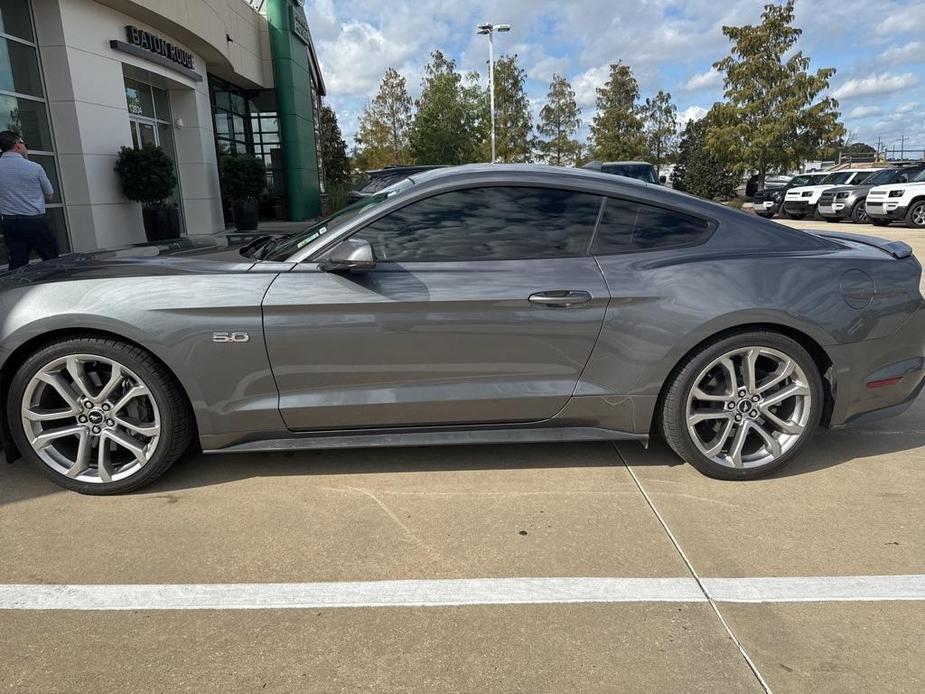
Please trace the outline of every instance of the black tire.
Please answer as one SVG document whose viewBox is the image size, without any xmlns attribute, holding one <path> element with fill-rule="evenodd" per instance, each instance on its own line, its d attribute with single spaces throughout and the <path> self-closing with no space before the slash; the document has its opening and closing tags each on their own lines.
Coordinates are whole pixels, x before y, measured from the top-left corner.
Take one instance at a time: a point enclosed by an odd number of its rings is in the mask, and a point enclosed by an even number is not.
<svg viewBox="0 0 925 694">
<path fill-rule="evenodd" d="M 95 495 L 108 495 L 129 492 L 149 484 L 162 475 L 190 445 L 194 431 L 192 415 L 187 399 L 172 374 L 147 351 L 114 339 L 87 335 L 61 339 L 48 343 L 28 358 L 18 369 L 12 380 L 7 400 L 7 418 L 13 438 L 22 455 L 56 484 L 79 493 Z M 123 479 L 110 482 L 86 482 L 70 478 L 53 469 L 40 458 L 28 440 L 20 414 L 23 397 L 30 380 L 43 367 L 56 359 L 77 354 L 98 356 L 116 361 L 136 374 L 148 388 L 160 414 L 160 436 L 154 454 L 137 472 Z"/>
<path fill-rule="evenodd" d="M 905 218 L 905 224 L 908 228 L 919 229 L 925 229 L 925 200 L 916 200 L 908 208 Z"/>
<path fill-rule="evenodd" d="M 661 399 L 658 427 L 662 436 L 671 449 L 681 458 L 709 477 L 726 480 L 745 480 L 759 478 L 784 465 L 798 454 L 812 437 L 819 423 L 823 408 L 824 390 L 819 370 L 809 353 L 793 339 L 773 331 L 758 330 L 733 333 L 708 342 L 686 357 L 669 377 L 666 388 Z M 687 401 L 695 379 L 713 361 L 731 350 L 749 346 L 768 347 L 783 353 L 797 362 L 809 381 L 811 399 L 809 417 L 800 439 L 788 450 L 776 459 L 764 465 L 747 468 L 729 467 L 711 460 L 698 449 L 687 428 Z"/>
<path fill-rule="evenodd" d="M 869 223 L 869 218 L 866 212 L 866 200 L 859 200 L 853 207 L 850 216 L 853 223 L 860 224 L 864 224 Z"/>
<path fill-rule="evenodd" d="M 890 225 L 891 220 L 885 219 L 881 219 L 870 217 L 869 220 L 874 226 L 881 227 L 885 227 Z"/>
</svg>

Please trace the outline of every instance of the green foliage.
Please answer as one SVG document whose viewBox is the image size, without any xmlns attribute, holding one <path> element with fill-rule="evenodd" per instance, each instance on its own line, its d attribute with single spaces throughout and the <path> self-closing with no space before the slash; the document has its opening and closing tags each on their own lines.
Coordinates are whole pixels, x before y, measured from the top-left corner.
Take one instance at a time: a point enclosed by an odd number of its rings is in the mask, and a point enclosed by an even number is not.
<svg viewBox="0 0 925 694">
<path fill-rule="evenodd" d="M 328 214 L 333 214 L 346 206 L 347 202 L 347 196 L 352 187 L 349 180 L 333 184 L 327 187 L 326 192 L 328 199 Z"/>
<path fill-rule="evenodd" d="M 656 168 L 659 173 L 663 164 L 672 157 L 677 139 L 677 109 L 671 101 L 671 94 L 660 90 L 653 99 L 647 99 L 641 109 L 641 116 L 643 121 L 647 152 L 647 158 Z"/>
<path fill-rule="evenodd" d="M 481 138 L 483 131 L 481 109 L 482 99 L 476 97 L 471 85 L 464 85 L 462 77 L 456 70 L 454 61 L 445 57 L 441 51 L 431 53 L 431 61 L 425 68 L 421 96 L 416 103 L 417 109 L 410 132 L 410 142 L 417 164 L 460 164 L 478 161 L 481 156 Z"/>
<path fill-rule="evenodd" d="M 320 116 L 320 137 L 319 148 L 326 189 L 348 182 L 350 178 L 350 166 L 346 151 L 346 145 L 340 130 L 335 112 L 325 104 L 321 109 Z"/>
<path fill-rule="evenodd" d="M 540 113 L 541 121 L 537 128 L 538 132 L 547 139 L 540 139 L 539 146 L 547 163 L 555 165 L 577 165 L 581 155 L 581 145 L 574 138 L 580 123 L 580 110 L 576 102 L 575 93 L 565 77 L 557 74 L 553 76 L 545 103 Z"/>
<path fill-rule="evenodd" d="M 226 195 L 233 200 L 238 201 L 259 197 L 266 186 L 265 166 L 263 160 L 248 154 L 229 154 L 221 157 L 220 164 L 220 170 L 222 185 Z"/>
<path fill-rule="evenodd" d="M 590 129 L 590 147 L 594 158 L 603 161 L 628 160 L 641 158 L 645 153 L 645 143 L 637 103 L 639 94 L 638 85 L 629 66 L 619 62 L 610 66 L 610 74 L 607 82 L 601 87 L 597 88 L 597 112 L 593 119 Z"/>
<path fill-rule="evenodd" d="M 739 180 L 736 168 L 727 158 L 716 154 L 713 149 L 706 145 L 712 127 L 711 114 L 700 120 L 688 122 L 681 137 L 673 181 L 675 189 L 709 199 L 724 197 L 732 194 Z"/>
<path fill-rule="evenodd" d="M 115 169 L 120 180 L 123 192 L 128 199 L 141 203 L 145 207 L 161 207 L 168 206 L 168 202 L 177 184 L 174 163 L 161 148 L 152 144 L 148 144 L 140 149 L 121 147 Z"/>
<path fill-rule="evenodd" d="M 794 0 L 787 0 L 783 5 L 765 4 L 760 25 L 724 26 L 722 31 L 733 43 L 731 54 L 713 66 L 725 76 L 725 102 L 714 106 L 716 127 L 710 132 L 709 145 L 717 154 L 729 154 L 746 169 L 758 171 L 760 187 L 767 172 L 789 170 L 818 155 L 821 148 L 840 139 L 846 131 L 839 121 L 838 102 L 831 98 L 820 98 L 835 73 L 835 68 L 824 68 L 809 73 L 810 59 L 800 51 L 791 52 L 802 31 L 792 26 L 794 18 Z"/>
<path fill-rule="evenodd" d="M 406 81 L 394 68 L 389 67 L 386 71 L 376 96 L 366 107 L 359 121 L 359 127 L 355 139 L 362 152 L 362 160 L 365 168 L 374 169 L 392 165 L 406 165 L 414 162 L 409 139 L 412 121 L 412 101 L 407 92 Z"/>
<path fill-rule="evenodd" d="M 529 104 L 524 88 L 526 73 L 519 65 L 517 55 L 498 58 L 495 64 L 494 75 L 496 132 L 496 156 L 498 161 L 509 163 L 530 161 L 532 146 L 532 117 Z"/>
</svg>

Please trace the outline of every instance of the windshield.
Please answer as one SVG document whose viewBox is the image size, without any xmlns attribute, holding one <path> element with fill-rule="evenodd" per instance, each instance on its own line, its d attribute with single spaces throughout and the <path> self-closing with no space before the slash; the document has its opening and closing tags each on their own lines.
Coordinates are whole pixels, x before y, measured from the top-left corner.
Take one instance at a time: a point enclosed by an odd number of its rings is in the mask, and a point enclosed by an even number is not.
<svg viewBox="0 0 925 694">
<path fill-rule="evenodd" d="M 811 185 L 819 183 L 825 178 L 825 174 L 810 174 L 806 175 L 800 175 L 793 178 L 789 183 L 789 187 L 797 187 Z"/>
<path fill-rule="evenodd" d="M 862 181 L 866 185 L 874 185 L 872 186 L 887 184 L 894 182 L 900 170 L 896 169 L 886 169 L 874 173 Z"/>
<path fill-rule="evenodd" d="M 850 171 L 845 171 L 841 172 L 837 172 L 828 175 L 819 183 L 828 185 L 831 184 L 842 184 L 849 180 L 854 173 Z"/>
<path fill-rule="evenodd" d="M 912 180 L 912 182 L 925 182 L 925 169 L 924 169 L 918 173 Z"/>
<path fill-rule="evenodd" d="M 413 185 L 412 179 L 406 178 L 370 196 L 366 197 L 346 207 L 304 230 L 288 236 L 278 241 L 257 257 L 263 260 L 276 261 L 285 261 L 296 252 L 326 234 L 337 230 L 354 219 L 367 210 L 395 196 Z"/>
<path fill-rule="evenodd" d="M 604 164 L 600 170 L 604 173 L 618 175 L 637 179 L 650 183 L 658 183 L 654 171 L 654 167 L 650 165 L 644 164 L 632 165 L 634 164 L 615 164 L 608 165 Z"/>
</svg>

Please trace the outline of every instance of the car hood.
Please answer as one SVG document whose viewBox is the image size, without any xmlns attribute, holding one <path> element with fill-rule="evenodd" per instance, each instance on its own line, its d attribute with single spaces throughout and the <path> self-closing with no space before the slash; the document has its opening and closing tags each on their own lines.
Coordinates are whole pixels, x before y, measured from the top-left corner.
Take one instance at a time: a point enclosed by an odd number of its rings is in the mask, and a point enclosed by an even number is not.
<svg viewBox="0 0 925 694">
<path fill-rule="evenodd" d="M 789 188 L 787 191 L 787 195 L 798 195 L 804 192 L 816 192 L 832 188 L 839 187 L 836 185 L 811 185 L 809 186 L 802 186 Z"/>
<path fill-rule="evenodd" d="M 878 186 L 871 189 L 871 193 L 884 194 L 896 190 L 904 190 L 913 187 L 917 189 L 925 188 L 925 182 L 908 182 L 904 183 L 887 184 Z"/>
<path fill-rule="evenodd" d="M 255 264 L 255 260 L 241 255 L 240 250 L 252 237 L 243 236 L 202 235 L 157 242 L 138 244 L 115 248 L 66 254 L 55 259 L 38 263 L 0 275 L 4 283 L 20 284 L 79 279 L 230 272 L 245 272 Z"/>
<path fill-rule="evenodd" d="M 840 192 L 866 192 L 872 188 L 872 186 L 862 185 L 842 185 L 838 186 L 833 186 L 825 190 L 832 190 Z"/>
</svg>

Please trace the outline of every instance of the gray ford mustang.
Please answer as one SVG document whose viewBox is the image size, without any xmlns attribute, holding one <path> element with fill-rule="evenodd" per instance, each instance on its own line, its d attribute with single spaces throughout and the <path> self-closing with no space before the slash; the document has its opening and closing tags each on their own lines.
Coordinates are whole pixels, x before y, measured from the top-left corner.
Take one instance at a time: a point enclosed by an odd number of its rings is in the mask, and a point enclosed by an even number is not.
<svg viewBox="0 0 925 694">
<path fill-rule="evenodd" d="M 723 479 L 751 479 L 779 467 L 804 448 L 818 425 L 831 426 L 902 412 L 922 389 L 925 376 L 925 301 L 919 291 L 921 267 L 906 244 L 862 236 L 801 232 L 660 187 L 589 171 L 501 165 L 460 167 L 412 176 L 293 236 L 257 239 L 241 248 L 209 238 L 70 255 L 0 277 L 0 373 L 7 458 L 19 452 L 62 487 L 104 495 L 135 489 L 159 477 L 196 438 L 205 452 L 249 452 L 366 446 L 636 439 L 644 442 L 658 431 L 677 454 L 706 474 Z"/>
</svg>

